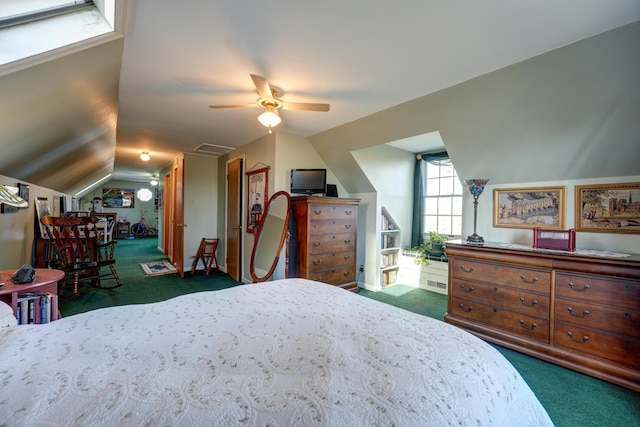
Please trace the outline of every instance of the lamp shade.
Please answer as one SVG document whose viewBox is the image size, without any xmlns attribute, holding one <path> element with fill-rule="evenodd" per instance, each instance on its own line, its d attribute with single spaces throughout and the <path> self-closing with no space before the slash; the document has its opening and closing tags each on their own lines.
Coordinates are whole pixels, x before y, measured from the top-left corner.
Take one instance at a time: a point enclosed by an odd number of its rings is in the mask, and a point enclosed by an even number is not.
<svg viewBox="0 0 640 427">
<path fill-rule="evenodd" d="M 272 110 L 268 109 L 268 110 L 259 115 L 258 119 L 261 124 L 266 127 L 274 127 L 281 123 L 281 119 L 279 115 Z"/>
</svg>

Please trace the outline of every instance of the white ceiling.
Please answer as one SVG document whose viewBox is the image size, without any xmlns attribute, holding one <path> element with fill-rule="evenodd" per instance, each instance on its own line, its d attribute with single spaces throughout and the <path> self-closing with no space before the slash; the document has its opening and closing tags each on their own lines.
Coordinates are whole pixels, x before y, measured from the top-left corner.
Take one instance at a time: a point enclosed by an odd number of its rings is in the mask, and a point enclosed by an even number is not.
<svg viewBox="0 0 640 427">
<path fill-rule="evenodd" d="M 185 2 L 170 0 L 136 0 L 127 3 L 124 53 L 120 78 L 115 178 L 131 178 L 137 174 L 158 171 L 180 152 L 190 152 L 202 144 L 239 147 L 264 135 L 268 131 L 257 122 L 258 108 L 218 110 L 208 109 L 210 104 L 242 104 L 255 102 L 258 96 L 249 74 L 260 74 L 283 91 L 281 98 L 286 101 L 331 103 L 330 112 L 281 111 L 283 122 L 277 129 L 288 133 L 309 136 L 605 31 L 640 20 L 640 0 L 562 0 L 519 1 L 403 0 L 392 2 L 372 2 L 368 0 L 316 1 L 254 1 L 192 0 Z M 138 158 L 140 151 L 149 151 L 154 158 L 143 166 Z"/>
</svg>

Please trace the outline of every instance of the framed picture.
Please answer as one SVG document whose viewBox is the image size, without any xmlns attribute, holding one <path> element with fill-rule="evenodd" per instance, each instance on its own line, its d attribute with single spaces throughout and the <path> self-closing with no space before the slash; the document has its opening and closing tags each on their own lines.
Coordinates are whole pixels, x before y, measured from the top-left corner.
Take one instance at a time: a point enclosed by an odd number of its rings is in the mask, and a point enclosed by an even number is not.
<svg viewBox="0 0 640 427">
<path fill-rule="evenodd" d="M 575 191 L 576 203 L 575 222 L 577 231 L 588 232 L 623 233 L 640 234 L 640 183 L 622 183 L 620 184 L 604 184 L 576 186 Z"/>
<path fill-rule="evenodd" d="M 103 188 L 102 201 L 103 207 L 110 208 L 134 208 L 134 189 L 107 188 Z"/>
<path fill-rule="evenodd" d="M 564 228 L 565 206 L 565 187 L 538 187 L 534 188 L 494 189 L 493 227 L 520 228 L 526 228 L 531 229 L 536 227 L 559 229 Z"/>
<path fill-rule="evenodd" d="M 28 202 L 29 198 L 29 192 L 30 188 L 29 184 L 19 183 L 18 184 L 18 195 L 24 200 Z M 20 208 L 21 209 L 28 209 L 28 206 Z"/>
<path fill-rule="evenodd" d="M 40 229 L 40 236 L 45 239 L 49 237 L 46 232 L 45 227 L 40 220 L 42 217 L 51 215 L 51 209 L 49 203 L 48 197 L 36 197 L 35 201 L 36 213 L 36 219 Z"/>
<path fill-rule="evenodd" d="M 256 233 L 258 230 L 258 226 L 262 219 L 262 216 L 268 199 L 267 195 L 268 189 L 268 172 L 270 167 L 260 168 L 246 173 L 248 180 L 248 202 L 247 225 L 246 230 L 250 233 Z"/>
</svg>

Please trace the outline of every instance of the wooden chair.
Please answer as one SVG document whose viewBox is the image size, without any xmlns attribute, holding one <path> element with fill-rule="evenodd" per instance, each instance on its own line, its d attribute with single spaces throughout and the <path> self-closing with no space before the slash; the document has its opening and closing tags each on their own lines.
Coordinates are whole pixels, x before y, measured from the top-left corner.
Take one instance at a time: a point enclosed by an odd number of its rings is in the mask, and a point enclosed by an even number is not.
<svg viewBox="0 0 640 427">
<path fill-rule="evenodd" d="M 215 262 L 215 269 L 219 268 L 216 256 L 216 252 L 219 241 L 219 239 L 215 238 L 202 238 L 198 251 L 196 255 L 192 266 L 191 273 L 194 274 L 196 270 L 199 260 L 202 260 L 204 266 L 206 270 L 206 275 L 210 275 L 209 274 L 214 262 Z"/>
<path fill-rule="evenodd" d="M 50 239 L 54 242 L 55 258 L 51 262 L 52 267 L 62 269 L 65 273 L 65 280 L 59 291 L 59 295 L 66 297 L 77 297 L 80 280 L 87 281 L 92 286 L 104 289 L 112 289 L 123 285 L 115 269 L 114 248 L 115 240 L 102 244 L 100 233 L 95 225 L 99 218 L 94 217 L 84 217 L 66 218 L 46 216 L 40 219 Z M 115 285 L 104 285 L 104 280 L 115 280 Z M 70 294 L 66 294 L 66 288 L 72 283 L 72 290 Z M 105 273 L 100 272 L 102 267 L 109 267 L 109 271 Z"/>
</svg>

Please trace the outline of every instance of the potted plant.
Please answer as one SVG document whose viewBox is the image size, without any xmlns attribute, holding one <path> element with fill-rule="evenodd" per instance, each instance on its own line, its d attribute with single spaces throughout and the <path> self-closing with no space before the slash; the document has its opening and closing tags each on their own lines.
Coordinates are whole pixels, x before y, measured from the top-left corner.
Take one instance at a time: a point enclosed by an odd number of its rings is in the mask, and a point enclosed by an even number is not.
<svg viewBox="0 0 640 427">
<path fill-rule="evenodd" d="M 415 253 L 416 255 L 414 262 L 419 265 L 428 265 L 429 257 L 432 256 L 440 257 L 442 260 L 446 260 L 446 256 L 444 250 L 444 242 L 449 239 L 447 235 L 440 234 L 434 231 L 429 231 L 429 239 L 420 246 L 409 248 L 409 251 Z"/>
</svg>

